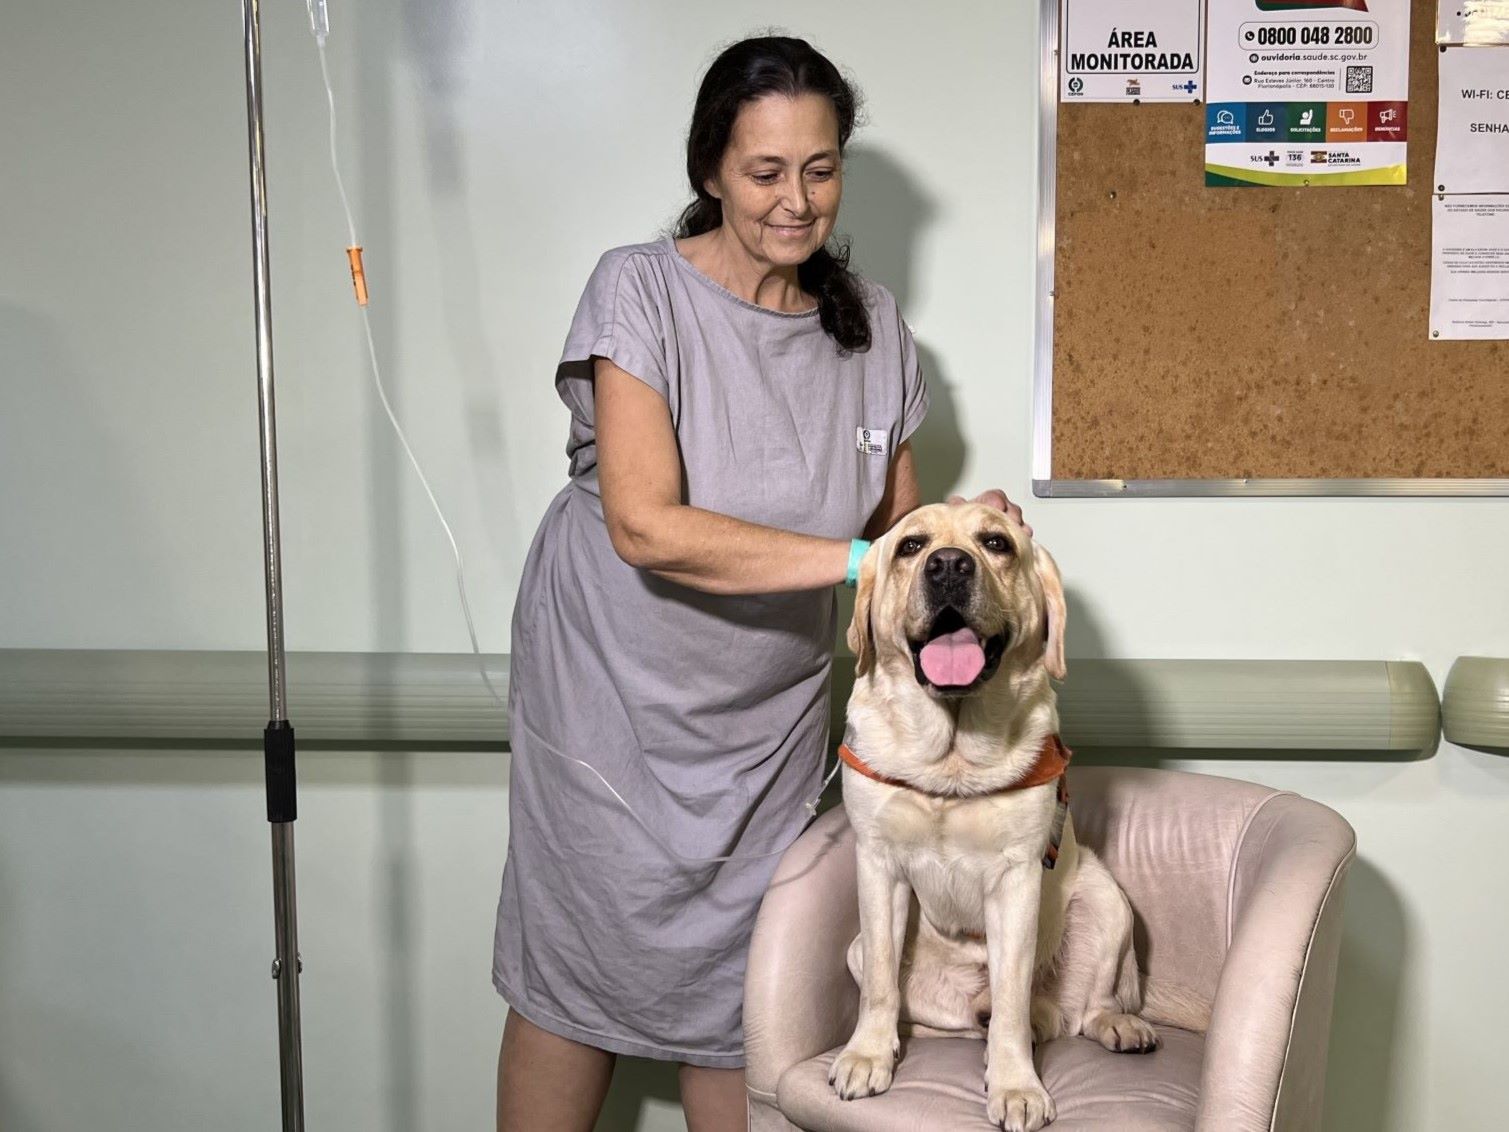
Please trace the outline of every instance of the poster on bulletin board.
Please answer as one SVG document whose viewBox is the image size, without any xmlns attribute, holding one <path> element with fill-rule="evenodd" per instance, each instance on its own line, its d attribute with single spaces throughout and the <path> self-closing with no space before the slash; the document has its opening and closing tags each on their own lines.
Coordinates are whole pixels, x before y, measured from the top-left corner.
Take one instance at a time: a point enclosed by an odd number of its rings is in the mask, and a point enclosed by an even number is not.
<svg viewBox="0 0 1509 1132">
<path fill-rule="evenodd" d="M 1060 99 L 1067 101 L 1092 102 L 1194 102 L 1202 97 L 1204 22 L 1205 0 L 1060 0 Z"/>
<path fill-rule="evenodd" d="M 1208 13 L 1207 102 L 1205 169 L 1208 186 L 1312 186 L 1403 185 L 1406 181 L 1410 0 L 1210 0 Z"/>
</svg>

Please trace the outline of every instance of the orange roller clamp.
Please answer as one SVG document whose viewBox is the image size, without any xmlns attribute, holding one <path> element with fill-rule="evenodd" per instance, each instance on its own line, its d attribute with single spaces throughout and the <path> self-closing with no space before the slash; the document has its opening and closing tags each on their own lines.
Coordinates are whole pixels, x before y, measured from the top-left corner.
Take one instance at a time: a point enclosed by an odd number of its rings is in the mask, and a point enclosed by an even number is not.
<svg viewBox="0 0 1509 1132">
<path fill-rule="evenodd" d="M 357 301 L 359 305 L 366 306 L 368 302 L 368 295 L 362 258 L 362 247 L 358 246 L 347 247 L 347 252 Z"/>
</svg>

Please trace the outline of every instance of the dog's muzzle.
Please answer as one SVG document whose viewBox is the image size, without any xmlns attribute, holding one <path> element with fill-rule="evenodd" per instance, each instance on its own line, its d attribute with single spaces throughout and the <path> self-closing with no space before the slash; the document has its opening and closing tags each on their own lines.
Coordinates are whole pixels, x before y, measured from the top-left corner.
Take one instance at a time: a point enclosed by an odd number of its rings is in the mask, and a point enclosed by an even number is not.
<svg viewBox="0 0 1509 1132">
<path fill-rule="evenodd" d="M 990 678 L 998 666 L 1008 640 L 1009 627 L 997 633 L 986 633 L 975 626 L 967 612 L 974 607 L 978 582 L 977 562 L 967 551 L 952 546 L 935 550 L 923 564 L 923 583 L 926 608 L 932 612 L 925 636 L 910 642 L 917 682 L 944 695 L 966 695 Z"/>
<path fill-rule="evenodd" d="M 923 569 L 925 587 L 931 608 L 940 608 L 951 605 L 966 609 L 970 603 L 976 582 L 977 568 L 974 558 L 965 550 L 954 547 L 945 547 L 932 552 L 925 561 Z"/>
</svg>

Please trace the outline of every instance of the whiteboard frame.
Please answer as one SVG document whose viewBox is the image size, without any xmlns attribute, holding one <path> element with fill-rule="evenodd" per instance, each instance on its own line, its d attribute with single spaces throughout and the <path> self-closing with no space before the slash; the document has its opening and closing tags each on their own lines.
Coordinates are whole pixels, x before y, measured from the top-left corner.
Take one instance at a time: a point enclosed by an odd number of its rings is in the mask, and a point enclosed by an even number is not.
<svg viewBox="0 0 1509 1132">
<path fill-rule="evenodd" d="M 1424 497 L 1509 496 L 1509 478 L 1227 478 L 1205 479 L 1063 479 L 1052 476 L 1052 417 L 1056 218 L 1056 174 L 1059 31 L 1059 0 L 1039 0 L 1039 81 L 1036 285 L 1032 433 L 1032 491 L 1039 498 L 1291 496 L 1373 496 Z M 1126 106 L 1126 113 L 1136 113 L 1134 106 Z"/>
</svg>

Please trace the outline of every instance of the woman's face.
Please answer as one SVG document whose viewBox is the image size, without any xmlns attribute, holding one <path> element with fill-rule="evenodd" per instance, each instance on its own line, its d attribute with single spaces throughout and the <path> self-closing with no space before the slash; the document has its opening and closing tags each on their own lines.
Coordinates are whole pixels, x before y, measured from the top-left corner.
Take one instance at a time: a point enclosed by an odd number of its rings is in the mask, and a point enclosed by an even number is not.
<svg viewBox="0 0 1509 1132">
<path fill-rule="evenodd" d="M 824 244 L 833 230 L 841 199 L 842 179 L 836 114 L 829 98 L 808 92 L 795 98 L 772 94 L 744 104 L 739 110 L 717 175 L 705 187 L 722 202 L 723 224 L 752 257 L 787 266 L 799 265 Z"/>
</svg>

